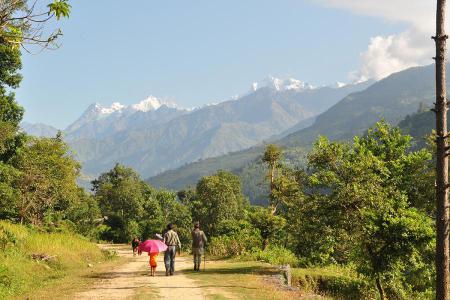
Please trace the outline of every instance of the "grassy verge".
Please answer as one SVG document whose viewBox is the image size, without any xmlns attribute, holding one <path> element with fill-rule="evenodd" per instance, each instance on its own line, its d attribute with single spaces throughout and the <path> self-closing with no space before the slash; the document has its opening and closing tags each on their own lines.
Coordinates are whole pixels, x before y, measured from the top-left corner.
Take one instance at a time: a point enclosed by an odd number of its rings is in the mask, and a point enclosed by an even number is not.
<svg viewBox="0 0 450 300">
<path fill-rule="evenodd" d="M 201 272 L 186 271 L 185 273 L 188 277 L 197 281 L 199 285 L 207 289 L 209 292 L 208 298 L 213 300 L 234 299 L 262 300 L 269 299 L 277 300 L 280 299 L 292 299 L 301 296 L 298 292 L 283 290 L 278 287 L 272 282 L 277 280 L 279 272 L 276 268 L 268 264 L 260 262 L 224 261 L 215 261 L 207 264 L 206 270 Z M 319 299 L 312 295 L 301 299 Z"/>
<path fill-rule="evenodd" d="M 357 273 L 350 269 L 343 268 L 336 266 L 330 266 L 332 267 L 314 268 L 296 268 L 292 269 L 292 282 L 293 286 L 299 287 L 302 291 L 315 293 L 330 296 L 336 299 L 376 299 L 375 292 L 372 287 L 368 286 L 367 282 L 357 277 Z"/>
<path fill-rule="evenodd" d="M 49 292 L 54 295 L 53 287 L 58 286 L 59 298 L 80 286 L 93 281 L 88 275 L 97 271 L 98 266 L 107 267 L 104 263 L 112 265 L 110 252 L 101 251 L 96 245 L 81 237 L 68 233 L 49 233 L 39 232 L 31 228 L 6 222 L 0 220 L 0 299 L 5 299 L 17 297 L 26 298 L 26 294 L 32 291 L 33 299 L 43 298 Z M 33 254 L 46 256 L 44 260 L 31 258 Z"/>
</svg>

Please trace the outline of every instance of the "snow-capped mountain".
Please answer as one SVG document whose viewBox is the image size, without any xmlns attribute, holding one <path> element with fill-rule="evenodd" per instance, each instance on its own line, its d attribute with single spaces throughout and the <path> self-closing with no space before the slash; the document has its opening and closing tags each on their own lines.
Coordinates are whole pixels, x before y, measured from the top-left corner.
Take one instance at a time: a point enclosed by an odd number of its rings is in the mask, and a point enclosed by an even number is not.
<svg viewBox="0 0 450 300">
<path fill-rule="evenodd" d="M 180 107 L 173 103 L 167 101 L 161 100 L 153 96 L 151 96 L 146 99 L 136 104 L 129 106 L 129 109 L 133 111 L 140 111 L 142 112 L 155 111 L 164 106 L 175 109 L 182 110 Z"/>
<path fill-rule="evenodd" d="M 103 106 L 99 103 L 95 103 L 89 106 L 80 118 L 66 128 L 65 133 L 66 139 L 70 141 L 88 138 L 102 138 L 109 135 L 115 134 L 123 130 L 127 130 L 157 125 L 168 121 L 175 117 L 179 116 L 188 112 L 188 110 L 179 108 L 174 104 L 156 98 L 151 96 L 146 99 L 138 103 L 127 106 L 117 102 L 112 103 L 110 106 Z"/>
<path fill-rule="evenodd" d="M 369 84 L 349 85 L 341 88 L 323 87 L 317 88 L 296 79 L 279 79 L 271 77 L 255 85 L 254 91 L 227 101 L 194 109 L 182 109 L 154 97 L 150 97 L 136 104 L 126 106 L 115 102 L 111 106 L 91 105 L 82 116 L 65 130 L 65 137 L 74 150 L 83 165 L 83 173 L 94 176 L 111 168 L 118 162 L 134 168 L 145 177 L 194 161 L 245 149 L 284 132 L 292 127 L 298 128 L 302 121 L 312 118 L 326 110 L 348 94 L 364 89 Z"/>
<path fill-rule="evenodd" d="M 277 91 L 281 91 L 294 90 L 298 92 L 305 90 L 311 90 L 315 88 L 315 87 L 308 83 L 303 82 L 299 80 L 291 78 L 282 79 L 270 76 L 259 82 L 254 82 L 250 90 L 255 91 L 262 88 L 266 88 L 273 89 Z"/>
</svg>

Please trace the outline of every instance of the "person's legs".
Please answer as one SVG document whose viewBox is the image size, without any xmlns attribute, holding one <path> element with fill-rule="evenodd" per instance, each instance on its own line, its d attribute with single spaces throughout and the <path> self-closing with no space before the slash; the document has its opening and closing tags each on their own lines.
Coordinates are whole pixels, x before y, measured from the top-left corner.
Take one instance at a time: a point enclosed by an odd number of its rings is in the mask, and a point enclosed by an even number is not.
<svg viewBox="0 0 450 300">
<path fill-rule="evenodd" d="M 173 275 L 175 266 L 176 249 L 176 247 L 174 246 L 171 247 L 171 252 L 170 257 L 171 255 L 170 268 L 170 275 Z"/>
<path fill-rule="evenodd" d="M 197 256 L 197 261 L 196 263 L 197 267 L 197 271 L 200 271 L 201 267 L 201 262 L 202 256 L 203 255 L 199 254 Z"/>
<path fill-rule="evenodd" d="M 198 270 L 197 269 L 197 255 L 195 252 L 193 255 L 194 267 L 194 271 Z"/>
<path fill-rule="evenodd" d="M 171 260 L 171 256 L 170 251 L 171 253 L 171 246 L 170 248 L 169 246 L 164 255 L 164 261 L 166 272 L 166 276 L 168 276 L 170 271 Z"/>
</svg>

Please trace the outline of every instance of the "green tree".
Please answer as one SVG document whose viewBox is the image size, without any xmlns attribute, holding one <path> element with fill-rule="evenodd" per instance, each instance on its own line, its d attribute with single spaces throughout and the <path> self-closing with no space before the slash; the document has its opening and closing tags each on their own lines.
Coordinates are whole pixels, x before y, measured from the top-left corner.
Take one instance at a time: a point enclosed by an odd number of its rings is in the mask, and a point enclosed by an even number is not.
<svg viewBox="0 0 450 300">
<path fill-rule="evenodd" d="M 67 144 L 56 138 L 29 138 L 29 140 L 14 160 L 14 166 L 20 171 L 20 175 L 16 182 L 16 186 L 20 192 L 19 199 L 15 204 L 21 221 L 26 221 L 36 225 L 42 225 L 46 214 L 59 213 L 64 213 L 72 204 L 77 199 L 78 187 L 76 181 L 79 173 L 80 165 L 70 154 Z"/>
<path fill-rule="evenodd" d="M 427 150 L 411 151 L 410 137 L 402 135 L 398 128 L 393 128 L 384 122 L 379 122 L 362 137 L 355 137 L 353 144 L 345 143 L 329 142 L 326 138 L 320 137 L 308 157 L 308 168 L 306 177 L 299 176 L 297 180 L 304 193 L 293 197 L 287 204 L 289 211 L 287 215 L 288 223 L 295 224 L 300 229 L 296 232 L 289 230 L 297 242 L 294 246 L 297 252 L 313 263 L 357 263 L 362 273 L 374 279 L 378 288 L 388 284 L 388 294 L 395 290 L 389 286 L 395 282 L 402 283 L 395 288 L 407 291 L 414 280 L 408 274 L 415 274 L 417 278 L 424 278 L 421 284 L 422 289 L 430 288 L 431 281 L 417 265 L 431 263 L 430 256 L 423 251 L 433 240 L 429 235 L 430 218 L 425 204 L 433 183 L 432 177 L 428 173 L 431 157 Z M 378 246 L 393 243 L 392 247 L 406 246 L 402 254 L 391 252 L 394 248 L 385 247 L 386 252 L 378 251 Z M 390 267 L 376 269 L 376 264 L 369 265 L 368 261 L 382 260 L 385 265 Z M 416 261 L 415 265 L 410 264 L 406 267 L 398 267 L 400 260 L 409 262 Z M 407 233 L 411 234 L 408 243 L 399 237 Z M 380 219 L 386 224 L 388 231 L 377 225 Z M 423 225 L 418 227 L 413 223 L 421 220 Z M 391 239 L 399 241 L 396 246 Z M 398 224 L 392 228 L 389 224 Z"/>
<path fill-rule="evenodd" d="M 87 237 L 91 238 L 93 240 L 99 240 L 101 232 L 105 229 L 103 224 L 103 220 L 99 206 L 97 201 L 93 195 L 89 194 L 83 189 L 79 187 L 76 201 L 68 208 L 66 213 L 67 219 L 71 221 L 74 225 L 76 232 Z"/>
<path fill-rule="evenodd" d="M 276 213 L 279 203 L 278 199 L 274 196 L 275 183 L 276 177 L 275 179 L 277 167 L 279 166 L 279 162 L 282 156 L 282 151 L 277 145 L 273 144 L 266 145 L 266 148 L 262 160 L 267 164 L 268 168 L 268 176 L 270 187 L 270 193 L 269 198 L 270 200 L 269 205 L 272 215 Z"/>
<path fill-rule="evenodd" d="M 133 169 L 117 164 L 113 169 L 100 175 L 99 178 L 92 182 L 94 194 L 98 201 L 103 216 L 107 217 L 107 223 L 112 229 L 106 234 L 105 238 L 118 242 L 123 242 L 127 241 L 134 235 L 139 234 L 136 224 L 136 220 L 143 216 L 143 205 L 144 197 L 142 181 L 139 175 Z"/>
<path fill-rule="evenodd" d="M 278 234 L 283 230 L 286 224 L 286 220 L 281 216 L 273 215 L 270 210 L 262 207 L 253 207 L 249 215 L 250 220 L 252 225 L 259 230 L 261 237 L 263 240 L 262 250 L 265 250 L 268 246 L 271 239 Z"/>
<path fill-rule="evenodd" d="M 190 232 L 192 229 L 192 219 L 190 211 L 188 207 L 179 201 L 176 193 L 168 191 L 161 190 L 156 193 L 156 198 L 158 201 L 162 214 L 163 228 L 162 226 L 161 231 L 163 231 L 168 223 L 172 223 L 176 226 L 176 230 L 179 235 L 181 242 L 185 245 L 189 244 L 191 237 Z"/>
<path fill-rule="evenodd" d="M 245 216 L 245 209 L 247 205 L 247 201 L 242 194 L 239 178 L 231 173 L 222 170 L 213 175 L 203 177 L 198 183 L 196 188 L 197 204 L 193 209 L 193 218 L 201 222 L 205 231 L 210 235 L 216 235 L 219 224 L 225 221 L 238 221 Z"/>
<path fill-rule="evenodd" d="M 435 237 L 432 219 L 415 209 L 408 209 L 404 207 L 395 209 L 368 210 L 363 212 L 362 216 L 364 220 L 360 247 L 355 258 L 358 263 L 358 271 L 375 281 L 381 300 L 387 297 L 396 299 L 409 297 L 402 291 L 413 292 L 411 282 L 416 283 L 415 291 L 421 286 L 425 291 L 431 287 L 425 283 L 432 277 L 433 273 L 429 266 L 431 259 L 427 261 L 422 258 L 428 254 L 430 259 L 433 255 Z M 382 282 L 386 282 L 390 285 L 387 292 Z"/>
</svg>

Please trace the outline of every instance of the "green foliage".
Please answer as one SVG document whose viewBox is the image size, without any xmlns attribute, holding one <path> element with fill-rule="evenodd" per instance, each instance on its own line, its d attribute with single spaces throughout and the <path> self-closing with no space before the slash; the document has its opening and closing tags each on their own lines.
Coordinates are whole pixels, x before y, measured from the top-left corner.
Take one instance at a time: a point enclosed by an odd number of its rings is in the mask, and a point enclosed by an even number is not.
<svg viewBox="0 0 450 300">
<path fill-rule="evenodd" d="M 74 228 L 76 232 L 93 240 L 99 240 L 105 228 L 103 224 L 103 218 L 101 218 L 101 212 L 97 201 L 92 195 L 88 194 L 81 188 L 78 191 L 78 200 L 68 209 L 67 214 L 67 219 L 71 221 L 74 225 Z"/>
<path fill-rule="evenodd" d="M 48 30 L 44 30 L 46 25 L 54 25 L 51 21 L 54 17 L 57 21 L 69 16 L 71 7 L 67 0 L 54 0 L 47 5 L 47 11 L 43 12 L 37 10 L 41 5 L 36 1 L 29 5 L 29 1 L 23 0 L 7 0 L 5 4 L 0 7 L 0 14 L 2 17 L 0 20 L 0 43 L 11 45 L 14 49 L 19 49 L 19 45 L 38 45 L 44 48 L 54 44 L 55 40 L 62 34 L 60 29 L 56 28 L 51 34 L 47 34 Z"/>
<path fill-rule="evenodd" d="M 176 226 L 175 230 L 177 231 L 181 242 L 185 248 L 189 248 L 191 240 L 192 218 L 189 208 L 178 200 L 176 193 L 160 190 L 153 193 L 153 194 L 157 201 L 159 216 L 157 214 L 154 219 L 158 220 L 158 226 L 153 229 L 153 232 L 149 232 L 148 236 L 152 236 L 156 233 L 164 232 L 167 224 L 172 223 Z"/>
<path fill-rule="evenodd" d="M 103 216 L 107 217 L 107 224 L 112 229 L 102 238 L 119 242 L 129 241 L 132 237 L 137 234 L 136 229 L 135 219 L 140 219 L 143 215 L 143 189 L 142 182 L 138 174 L 133 170 L 117 164 L 113 169 L 108 172 L 101 174 L 93 183 L 93 189 L 95 196 L 98 201 Z"/>
<path fill-rule="evenodd" d="M 154 189 L 140 179 L 138 174 L 133 170 L 117 164 L 113 169 L 99 176 L 99 178 L 93 181 L 93 187 L 95 198 L 98 201 L 102 216 L 106 218 L 105 224 L 108 229 L 101 234 L 101 239 L 110 240 L 117 242 L 126 242 L 130 240 L 135 236 L 139 236 L 144 239 L 153 238 L 156 233 L 161 233 L 165 230 L 167 223 L 174 223 L 181 241 L 185 246 L 189 244 L 192 221 L 190 210 L 188 206 L 179 201 L 176 193 L 162 190 L 160 191 Z"/>
<path fill-rule="evenodd" d="M 309 156 L 307 173 L 295 179 L 304 193 L 293 193 L 286 205 L 285 213 L 289 226 L 290 237 L 289 244 L 301 257 L 304 264 L 357 264 L 359 272 L 372 280 L 378 279 L 385 287 L 388 294 L 395 290 L 397 297 L 404 297 L 414 292 L 426 292 L 432 285 L 433 272 L 431 254 L 434 243 L 432 220 L 429 216 L 430 190 L 433 190 L 433 177 L 430 165 L 431 155 L 427 150 L 411 151 L 410 137 L 402 135 L 399 129 L 391 127 L 382 120 L 361 137 L 355 137 L 353 144 L 330 142 L 325 138 L 319 138 Z M 420 283 L 412 278 L 421 278 Z"/>
<path fill-rule="evenodd" d="M 363 300 L 376 299 L 376 293 L 373 287 L 369 285 L 367 281 L 363 278 L 359 278 L 355 272 L 346 268 L 333 266 L 329 267 L 314 268 L 300 269 L 292 269 L 292 281 L 293 285 L 298 286 L 302 291 L 331 296 L 336 299 Z"/>
<path fill-rule="evenodd" d="M 7 90 L 17 88 L 22 78 L 18 72 L 22 66 L 21 64 L 20 51 L 10 45 L 0 43 L 0 162 L 8 162 L 13 156 L 17 154 L 18 149 L 23 145 L 25 135 L 18 132 L 19 126 L 24 113 L 23 108 L 19 106 L 15 100 L 15 95 Z"/>
<path fill-rule="evenodd" d="M 256 247 L 260 249 L 262 242 L 259 232 L 248 223 L 244 221 L 237 224 L 235 223 L 228 223 L 228 225 L 221 228 L 222 235 L 212 237 L 208 246 L 208 250 L 213 256 L 226 257 L 239 256 L 249 252 L 252 249 Z"/>
<path fill-rule="evenodd" d="M 282 236 L 282 231 L 286 225 L 286 221 L 283 217 L 272 214 L 270 210 L 260 207 L 252 207 L 252 210 L 250 211 L 249 218 L 253 226 L 258 229 L 263 240 L 265 242 L 263 246 L 265 248 L 272 239 L 273 238 Z"/>
<path fill-rule="evenodd" d="M 79 171 L 79 164 L 69 153 L 68 146 L 60 140 L 55 138 L 30 138 L 29 141 L 14 160 L 14 165 L 20 172 L 20 176 L 17 182 L 17 187 L 20 192 L 18 200 L 15 204 L 19 214 L 21 221 L 31 222 L 36 225 L 42 224 L 44 220 L 44 216 L 49 213 L 63 213 L 77 200 L 78 192 L 76 181 Z"/>
<path fill-rule="evenodd" d="M 18 88 L 21 81 L 22 77 L 18 72 L 22 67 L 21 58 L 21 54 L 19 49 L 9 44 L 0 43 L 0 91 L 2 96 L 6 98 L 6 87 L 13 88 L 11 89 Z M 10 99 L 1 99 L 2 102 L 0 115 L 5 115 L 5 111 L 12 109 L 8 107 L 5 102 L 12 99 L 14 94 L 10 94 Z M 0 120 L 5 121 L 3 116 Z"/>
<path fill-rule="evenodd" d="M 245 259 L 249 259 L 250 258 L 254 260 L 266 262 L 275 265 L 286 265 L 288 264 L 293 267 L 297 266 L 299 264 L 299 260 L 294 253 L 285 247 L 279 246 L 270 245 L 264 250 L 257 248 L 253 248 L 252 250 Z"/>
<path fill-rule="evenodd" d="M 61 17 L 65 17 L 65 18 L 69 17 L 71 7 L 67 0 L 53 0 L 55 1 L 49 4 L 48 5 L 49 10 L 48 14 L 55 14 L 57 20 L 60 20 Z"/>
<path fill-rule="evenodd" d="M 282 151 L 279 146 L 278 146 L 274 144 L 268 144 L 265 149 L 264 156 L 263 154 L 262 160 L 270 166 L 268 167 L 272 167 L 276 165 L 282 157 Z"/>
<path fill-rule="evenodd" d="M 429 267 L 433 262 L 434 242 L 434 228 L 432 220 L 422 213 L 414 209 L 401 208 L 396 210 L 381 210 L 364 212 L 362 217 L 366 220 L 364 224 L 361 246 L 355 258 L 358 263 L 358 271 L 374 280 L 378 278 L 387 283 L 389 298 L 407 298 L 408 292 L 427 292 L 431 287 L 430 280 L 433 276 L 433 272 Z"/>
<path fill-rule="evenodd" d="M 241 184 L 237 176 L 225 171 L 219 171 L 214 175 L 203 177 L 198 183 L 196 189 L 196 202 L 192 212 L 193 218 L 199 221 L 207 234 L 213 236 L 217 234 L 217 229 L 220 224 L 225 221 L 238 221 L 244 218 L 245 213 L 244 211 L 247 205 L 247 201 L 242 194 L 241 189 Z"/>
</svg>

